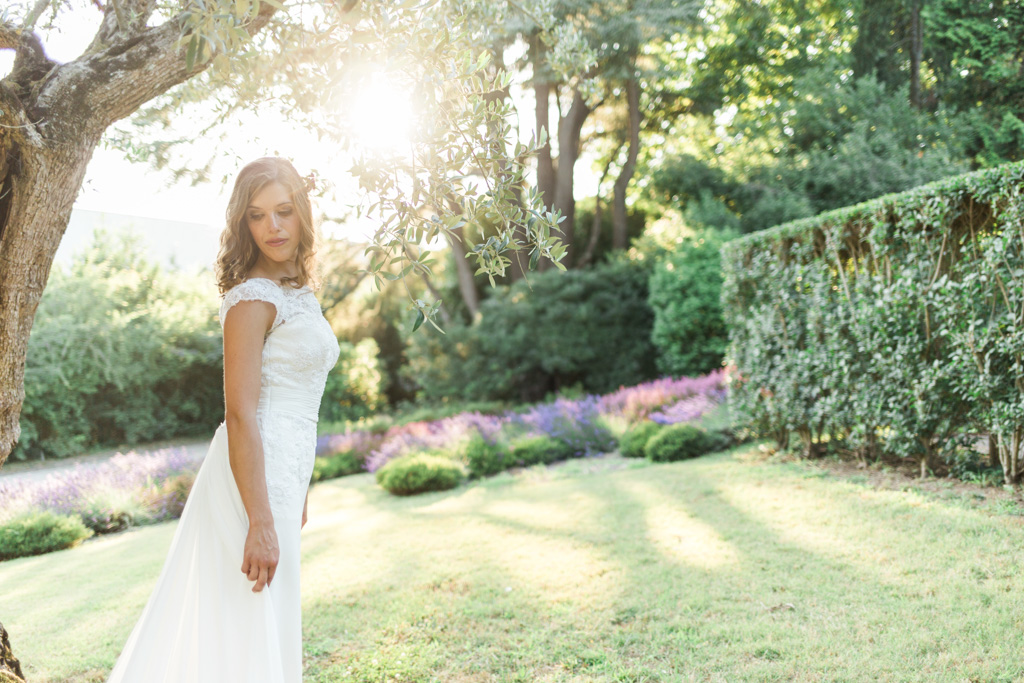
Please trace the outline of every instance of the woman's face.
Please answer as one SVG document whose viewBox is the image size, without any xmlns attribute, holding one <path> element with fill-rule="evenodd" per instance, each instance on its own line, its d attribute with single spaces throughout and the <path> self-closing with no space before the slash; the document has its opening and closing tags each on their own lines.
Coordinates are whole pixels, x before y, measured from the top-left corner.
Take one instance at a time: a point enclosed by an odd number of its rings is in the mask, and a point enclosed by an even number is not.
<svg viewBox="0 0 1024 683">
<path fill-rule="evenodd" d="M 292 197 L 282 184 L 276 181 L 270 183 L 260 190 L 251 200 L 245 214 L 247 225 L 251 234 L 263 256 L 270 261 L 278 263 L 294 262 L 299 247 L 301 227 L 297 210 L 292 201 Z"/>
</svg>

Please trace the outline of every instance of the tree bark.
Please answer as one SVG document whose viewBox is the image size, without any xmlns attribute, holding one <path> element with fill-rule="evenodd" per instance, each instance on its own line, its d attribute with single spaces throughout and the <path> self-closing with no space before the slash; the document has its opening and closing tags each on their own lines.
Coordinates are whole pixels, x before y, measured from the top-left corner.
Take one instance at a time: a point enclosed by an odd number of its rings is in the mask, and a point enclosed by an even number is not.
<svg viewBox="0 0 1024 683">
<path fill-rule="evenodd" d="M 598 183 L 595 198 L 594 216 L 592 221 L 591 230 L 586 248 L 583 254 L 576 265 L 582 267 L 590 263 L 593 257 L 601 232 L 603 214 L 601 204 L 601 189 L 610 171 L 612 165 L 618 157 L 624 143 L 620 142 L 613 153 L 608 158 Z"/>
<path fill-rule="evenodd" d="M 449 243 L 451 247 L 460 291 L 464 302 L 472 317 L 476 316 L 479 310 L 479 295 L 472 267 L 466 256 L 466 252 L 463 243 L 463 226 L 452 230 L 458 238 L 450 238 Z"/>
<path fill-rule="evenodd" d="M 626 95 L 628 111 L 629 139 L 626 159 L 614 185 L 612 221 L 613 249 L 626 249 L 628 245 L 628 227 L 626 207 L 626 192 L 633 176 L 639 151 L 641 120 L 639 82 L 635 75 L 626 82 Z"/>
<path fill-rule="evenodd" d="M 537 151 L 537 187 L 546 208 L 551 211 L 555 198 L 555 169 L 551 151 L 549 124 L 550 116 L 551 85 L 546 74 L 546 51 L 539 37 L 534 36 L 531 41 L 531 60 L 533 68 L 533 85 L 535 97 L 535 127 L 538 137 L 543 130 L 547 138 L 544 145 Z"/>
<path fill-rule="evenodd" d="M 566 252 L 562 263 L 568 267 L 572 266 L 574 259 L 573 232 L 575 212 L 574 183 L 574 167 L 580 152 L 580 138 L 583 125 L 591 111 L 579 91 L 574 89 L 572 103 L 567 113 L 560 118 L 558 130 L 559 142 L 558 162 L 556 172 L 555 200 L 552 208 L 566 218 L 560 225 L 563 232 L 562 239 L 566 247 Z"/>
<path fill-rule="evenodd" d="M 14 656 L 10 644 L 8 635 L 2 624 L 0 624 L 0 683 L 23 683 L 24 679 L 19 660 Z"/>
<path fill-rule="evenodd" d="M 910 41 L 911 45 L 910 54 L 910 104 L 914 107 L 920 109 L 922 105 L 920 76 L 923 47 L 923 33 L 921 17 L 921 0 L 914 0 L 911 7 L 910 28 Z"/>
</svg>

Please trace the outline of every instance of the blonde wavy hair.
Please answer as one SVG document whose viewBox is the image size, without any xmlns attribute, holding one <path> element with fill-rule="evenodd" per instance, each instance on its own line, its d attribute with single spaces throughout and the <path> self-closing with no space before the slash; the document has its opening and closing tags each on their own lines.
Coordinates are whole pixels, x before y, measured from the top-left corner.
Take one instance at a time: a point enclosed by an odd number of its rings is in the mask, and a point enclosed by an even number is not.
<svg viewBox="0 0 1024 683">
<path fill-rule="evenodd" d="M 314 290 L 319 289 L 320 283 L 316 256 L 322 241 L 319 231 L 313 220 L 309 191 L 314 185 L 313 177 L 302 178 L 289 160 L 278 157 L 263 157 L 248 164 L 238 173 L 226 212 L 226 225 L 220 237 L 220 247 L 215 266 L 215 272 L 221 295 L 245 280 L 259 258 L 260 251 L 248 228 L 246 211 L 254 196 L 272 182 L 280 183 L 290 195 L 299 219 L 301 231 L 296 260 L 298 276 L 282 280 L 297 288 L 308 284 Z"/>
</svg>

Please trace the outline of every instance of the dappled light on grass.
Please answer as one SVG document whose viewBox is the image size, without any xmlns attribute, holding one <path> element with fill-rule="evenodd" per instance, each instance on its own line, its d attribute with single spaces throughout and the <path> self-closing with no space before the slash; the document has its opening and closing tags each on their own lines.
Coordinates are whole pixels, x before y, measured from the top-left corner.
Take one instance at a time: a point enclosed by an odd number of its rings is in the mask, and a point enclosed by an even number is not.
<svg viewBox="0 0 1024 683">
<path fill-rule="evenodd" d="M 914 494 L 868 492 L 816 475 L 805 466 L 742 462 L 743 450 L 675 464 L 575 470 L 531 468 L 449 491 L 410 498 L 390 497 L 367 474 L 325 482 L 310 491 L 310 521 L 303 533 L 303 623 L 306 683 L 417 683 L 428 681 L 595 681 L 907 681 L 1024 680 L 1016 634 L 1024 622 L 1024 578 L 1018 570 L 1024 560 L 1018 519 L 922 504 Z M 159 571 L 173 528 L 173 523 L 100 539 L 104 553 L 63 552 L 0 564 L 0 609 L 35 683 L 74 680 L 111 666 Z M 103 633 L 89 626 L 103 613 Z"/>
<path fill-rule="evenodd" d="M 688 514 L 678 506 L 663 502 L 651 503 L 646 510 L 647 528 L 647 537 L 660 552 L 674 561 L 686 566 L 711 570 L 727 567 L 737 567 L 738 559 L 735 549 L 710 525 Z"/>
<path fill-rule="evenodd" d="M 936 554 L 940 539 L 917 538 L 914 532 L 919 529 L 918 514 L 911 510 L 921 504 L 913 495 L 869 492 L 859 498 L 863 506 L 876 508 L 887 516 L 885 528 L 878 528 L 871 519 L 846 514 L 822 493 L 836 484 L 806 478 L 802 481 L 762 481 L 720 485 L 718 492 L 731 506 L 749 515 L 776 535 L 780 541 L 838 563 L 873 581 L 889 585 L 911 587 L 918 581 L 913 577 L 921 572 L 940 572 L 942 563 Z M 909 548 L 915 547 L 917 552 L 896 565 L 893 560 Z M 960 525 L 969 521 L 960 513 Z"/>
</svg>

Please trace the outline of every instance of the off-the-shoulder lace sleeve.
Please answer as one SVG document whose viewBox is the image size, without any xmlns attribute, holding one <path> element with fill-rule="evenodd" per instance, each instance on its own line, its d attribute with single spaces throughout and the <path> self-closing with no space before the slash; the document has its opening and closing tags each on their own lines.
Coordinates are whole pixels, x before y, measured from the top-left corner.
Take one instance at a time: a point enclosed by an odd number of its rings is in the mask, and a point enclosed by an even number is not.
<svg viewBox="0 0 1024 683">
<path fill-rule="evenodd" d="M 226 315 L 230 308 L 241 301 L 249 301 L 256 300 L 269 302 L 275 306 L 275 319 L 268 333 L 274 330 L 283 322 L 283 294 L 278 286 L 269 280 L 254 278 L 240 283 L 228 291 L 225 295 L 220 308 L 220 321 L 223 328 L 225 321 Z"/>
</svg>

